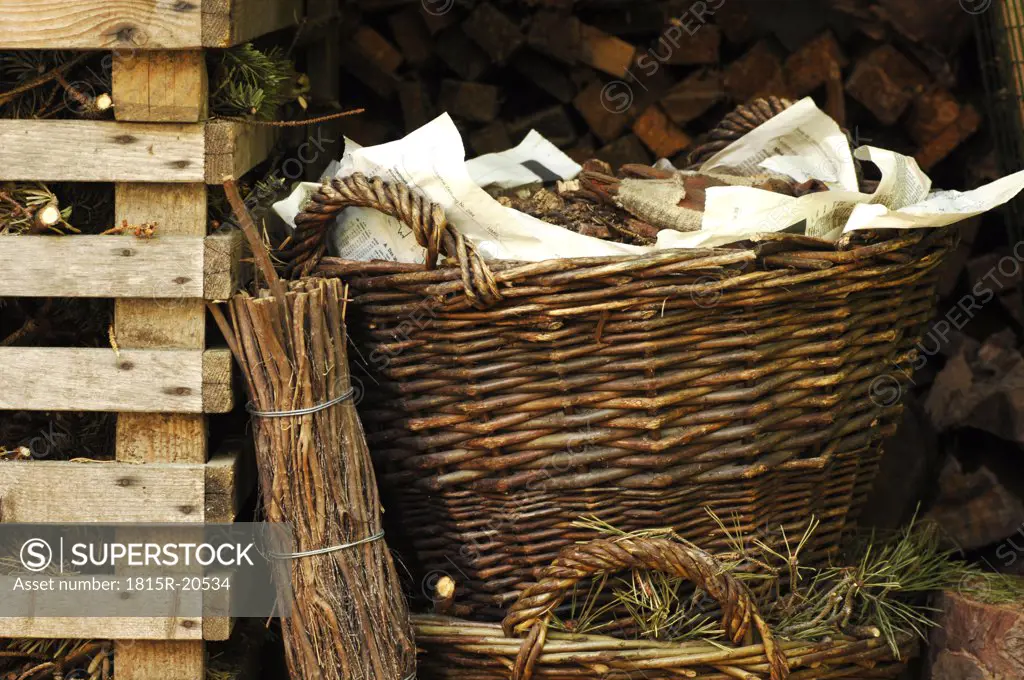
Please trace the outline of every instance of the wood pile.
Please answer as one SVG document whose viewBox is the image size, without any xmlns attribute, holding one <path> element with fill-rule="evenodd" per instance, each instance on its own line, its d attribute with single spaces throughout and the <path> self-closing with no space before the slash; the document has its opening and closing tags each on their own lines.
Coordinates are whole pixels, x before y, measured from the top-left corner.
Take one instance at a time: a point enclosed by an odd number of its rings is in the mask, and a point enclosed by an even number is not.
<svg viewBox="0 0 1024 680">
<path fill-rule="evenodd" d="M 858 143 L 875 143 L 916 157 L 926 171 L 946 158 L 980 127 L 981 117 L 971 98 L 974 78 L 959 80 L 956 68 L 941 55 L 955 54 L 968 21 L 938 23 L 924 0 L 888 0 L 869 6 L 835 0 L 823 10 L 821 2 L 692 2 L 581 3 L 563 2 L 501 3 L 495 0 L 411 2 L 399 0 L 361 0 L 347 8 L 342 29 L 350 38 L 343 63 L 346 95 L 376 114 L 345 121 L 345 133 L 363 145 L 381 143 L 416 128 L 442 111 L 450 113 L 462 130 L 470 156 L 509 148 L 534 127 L 578 160 L 596 156 L 614 165 L 648 163 L 661 156 L 682 162 L 696 138 L 736 104 L 767 95 L 795 98 L 811 95 L 851 130 Z"/>
</svg>

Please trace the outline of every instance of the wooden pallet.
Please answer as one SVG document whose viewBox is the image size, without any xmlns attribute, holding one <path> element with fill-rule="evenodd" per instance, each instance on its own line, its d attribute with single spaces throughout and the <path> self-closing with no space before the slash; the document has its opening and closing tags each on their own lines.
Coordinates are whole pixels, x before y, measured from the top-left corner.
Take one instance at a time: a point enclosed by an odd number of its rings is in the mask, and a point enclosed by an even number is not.
<svg viewBox="0 0 1024 680">
<path fill-rule="evenodd" d="M 61 120 L 0 120 L 0 179 L 115 183 L 115 224 L 157 223 L 156 237 L 144 240 L 130 236 L 0 237 L 0 261 L 9 272 L 0 280 L 0 296 L 96 297 L 115 298 L 114 336 L 118 349 L 2 348 L 0 359 L 0 409 L 117 411 L 116 462 L 87 464 L 36 461 L 4 464 L 0 481 L 0 521 L 232 521 L 241 498 L 254 489 L 254 475 L 242 474 L 244 457 L 232 450 L 208 459 L 207 415 L 233 409 L 230 354 L 224 349 L 206 347 L 206 301 L 227 298 L 239 288 L 241 243 L 236 233 L 207 235 L 207 184 L 219 184 L 227 174 L 237 178 L 267 158 L 279 134 L 274 128 L 207 119 L 209 92 L 204 48 L 231 46 L 297 23 L 306 8 L 303 0 L 0 0 L 0 49 L 111 49 L 115 121 Z M 68 619 L 0 619 L 0 637 L 113 638 L 118 680 L 205 680 L 205 640 L 228 639 L 232 623 L 225 619 Z M 57 480 L 65 490 L 58 502 L 50 496 Z"/>
<path fill-rule="evenodd" d="M 234 521 L 253 489 L 255 472 L 251 456 L 244 454 L 241 447 L 230 447 L 203 464 L 136 464 L 121 462 L 70 463 L 41 461 L 4 463 L 0 489 L 4 522 L 15 523 L 133 523 L 156 524 L 185 523 L 226 523 Z M 78 618 L 0 618 L 0 635 L 5 637 L 54 638 L 96 638 L 116 640 L 191 641 L 229 639 L 231 621 L 198 617 Z"/>
</svg>

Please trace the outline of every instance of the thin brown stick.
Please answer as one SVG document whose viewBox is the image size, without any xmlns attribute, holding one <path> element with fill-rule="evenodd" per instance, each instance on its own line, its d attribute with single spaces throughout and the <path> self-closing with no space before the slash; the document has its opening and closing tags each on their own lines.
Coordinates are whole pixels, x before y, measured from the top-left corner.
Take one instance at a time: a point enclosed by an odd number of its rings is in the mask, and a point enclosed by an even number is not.
<svg viewBox="0 0 1024 680">
<path fill-rule="evenodd" d="M 302 120 L 288 121 L 267 121 L 242 117 L 224 116 L 216 116 L 215 119 L 258 126 L 283 128 L 290 127 L 301 127 L 306 125 L 323 123 L 358 114 L 365 112 L 364 108 L 358 108 L 311 118 Z"/>
<path fill-rule="evenodd" d="M 223 186 L 230 205 L 249 244 L 256 263 L 264 277 L 271 284 L 272 290 L 279 282 L 279 278 L 269 256 L 268 252 L 250 215 L 238 188 L 236 179 L 229 176 L 223 179 Z"/>
<path fill-rule="evenodd" d="M 65 63 L 29 81 L 0 94 L 0 105 L 6 104 L 21 95 L 32 90 L 55 80 L 69 70 L 83 61 L 91 54 L 87 52 L 79 55 Z"/>
</svg>

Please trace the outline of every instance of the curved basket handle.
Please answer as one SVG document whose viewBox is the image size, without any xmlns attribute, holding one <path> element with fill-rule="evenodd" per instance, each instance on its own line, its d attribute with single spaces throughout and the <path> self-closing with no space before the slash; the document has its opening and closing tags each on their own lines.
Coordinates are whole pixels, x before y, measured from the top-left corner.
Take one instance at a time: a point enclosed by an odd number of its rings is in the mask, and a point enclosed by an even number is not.
<svg viewBox="0 0 1024 680">
<path fill-rule="evenodd" d="M 349 207 L 372 208 L 399 220 L 411 228 L 418 243 L 427 250 L 426 269 L 434 269 L 440 252 L 454 259 L 460 267 L 466 295 L 477 308 L 485 308 L 502 299 L 493 275 L 476 248 L 448 223 L 442 207 L 406 185 L 356 173 L 345 178 L 336 178 L 325 184 L 313 195 L 305 209 L 295 217 L 296 229 L 289 247 L 278 254 L 288 264 L 289 275 L 299 277 L 311 274 L 324 256 L 329 227 L 340 212 Z"/>
<path fill-rule="evenodd" d="M 783 650 L 777 645 L 769 628 L 758 612 L 749 591 L 709 554 L 690 544 L 664 538 L 625 538 L 595 539 L 589 542 L 564 548 L 552 565 L 541 570 L 539 582 L 527 588 L 510 609 L 502 624 L 506 636 L 529 631 L 513 668 L 513 680 L 530 680 L 537 661 L 543 650 L 552 613 L 563 601 L 570 589 L 585 578 L 639 568 L 652 569 L 689 580 L 703 589 L 720 603 L 723 611 L 722 627 L 733 644 L 741 644 L 749 634 L 753 623 L 760 635 L 771 667 L 771 680 L 783 680 L 789 676 L 789 666 Z"/>
</svg>

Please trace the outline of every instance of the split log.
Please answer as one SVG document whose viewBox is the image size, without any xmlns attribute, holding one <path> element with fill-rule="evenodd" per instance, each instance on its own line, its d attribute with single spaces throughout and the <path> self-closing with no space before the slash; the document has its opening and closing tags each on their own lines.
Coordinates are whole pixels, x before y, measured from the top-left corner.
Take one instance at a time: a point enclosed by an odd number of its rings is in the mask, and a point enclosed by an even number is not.
<svg viewBox="0 0 1024 680">
<path fill-rule="evenodd" d="M 435 52 L 442 61 L 463 80 L 470 81 L 478 79 L 490 66 L 490 60 L 480 47 L 467 37 L 460 27 L 453 27 L 446 30 L 437 37 Z"/>
<path fill-rule="evenodd" d="M 511 122 L 508 126 L 508 130 L 514 141 L 519 141 L 533 128 L 557 146 L 565 147 L 574 143 L 577 137 L 576 129 L 563 107 L 559 105 L 555 105 Z"/>
<path fill-rule="evenodd" d="M 730 98 L 741 103 L 757 97 L 772 95 L 783 97 L 787 96 L 788 88 L 785 82 L 781 59 L 772 47 L 765 41 L 761 41 L 751 48 L 748 52 L 728 66 L 724 73 L 724 87 Z"/>
<path fill-rule="evenodd" d="M 403 62 L 402 54 L 382 35 L 363 23 L 350 38 L 350 42 L 358 51 L 369 59 L 383 71 L 393 74 Z"/>
<path fill-rule="evenodd" d="M 528 49 L 519 52 L 510 62 L 512 67 L 539 88 L 547 93 L 563 104 L 570 103 L 577 93 L 576 85 L 563 66 L 554 60 L 535 51 Z"/>
<path fill-rule="evenodd" d="M 538 51 L 569 65 L 574 65 L 578 62 L 581 51 L 582 32 L 581 23 L 578 18 L 547 11 L 539 11 L 531 20 L 527 35 L 527 41 L 529 45 Z"/>
<path fill-rule="evenodd" d="M 500 107 L 500 91 L 496 86 L 470 82 L 463 82 L 451 80 L 444 80 L 441 85 L 440 104 L 442 109 L 451 112 L 453 116 L 476 122 L 491 122 L 497 117 Z"/>
<path fill-rule="evenodd" d="M 929 87 L 915 97 L 906 126 L 907 130 L 911 137 L 918 145 L 925 146 L 937 137 L 958 120 L 962 109 L 958 100 L 948 89 L 940 87 Z"/>
<path fill-rule="evenodd" d="M 981 117 L 975 108 L 968 103 L 961 111 L 960 115 L 954 123 L 946 128 L 930 142 L 920 149 L 914 156 L 920 167 L 926 172 L 948 156 L 968 138 L 976 132 L 981 123 Z"/>
<path fill-rule="evenodd" d="M 659 158 L 672 158 L 691 145 L 693 140 L 682 130 L 673 123 L 657 105 L 652 105 L 641 114 L 633 124 L 632 128 L 637 137 Z"/>
<path fill-rule="evenodd" d="M 406 130 L 415 130 L 434 118 L 436 114 L 434 107 L 423 83 L 419 81 L 404 81 L 398 85 L 398 95 Z"/>
<path fill-rule="evenodd" d="M 633 90 L 623 83 L 617 84 L 606 84 L 596 83 L 581 91 L 572 102 L 591 130 L 602 142 L 609 143 L 618 138 L 631 125 L 629 112 L 633 104 Z"/>
<path fill-rule="evenodd" d="M 417 10 L 411 7 L 388 16 L 388 22 L 395 41 L 399 49 L 407 62 L 414 67 L 420 67 L 429 62 L 433 56 L 433 43 L 427 26 Z"/>
<path fill-rule="evenodd" d="M 936 604 L 941 612 L 938 626 L 932 629 L 930 653 L 931 680 L 995 680 L 1024 678 L 1024 604 L 1017 602 L 996 605 L 981 603 L 958 592 L 944 591 Z"/>
<path fill-rule="evenodd" d="M 636 162 L 647 163 L 652 162 L 651 156 L 636 135 L 628 134 L 601 148 L 596 153 L 596 157 L 610 164 L 616 170 L 623 165 Z"/>
<path fill-rule="evenodd" d="M 469 134 L 469 144 L 473 151 L 478 155 L 505 151 L 514 145 L 505 123 L 501 121 L 495 121 Z"/>
<path fill-rule="evenodd" d="M 689 75 L 670 90 L 660 101 L 660 106 L 675 124 L 683 126 L 703 115 L 724 98 L 725 92 L 721 71 L 713 70 L 699 70 Z"/>
<path fill-rule="evenodd" d="M 894 47 L 887 45 L 882 45 L 871 52 L 857 63 L 846 84 L 846 89 L 849 95 L 869 109 L 882 124 L 894 125 L 906 110 L 914 98 L 929 83 L 925 73 Z"/>
<path fill-rule="evenodd" d="M 788 57 L 785 62 L 786 80 L 794 97 L 804 97 L 827 82 L 829 78 L 831 66 L 835 64 L 844 68 L 848 62 L 843 54 L 842 50 L 831 31 L 826 31 L 806 44 Z"/>
<path fill-rule="evenodd" d="M 584 24 L 580 24 L 580 39 L 579 60 L 589 66 L 616 78 L 626 78 L 630 72 L 636 51 L 634 46 L 614 36 L 609 35 L 594 27 Z"/>
<path fill-rule="evenodd" d="M 513 22 L 502 12 L 489 3 L 483 3 L 478 6 L 463 23 L 462 27 L 465 34 L 484 50 L 494 63 L 504 63 L 524 44 L 525 37 L 517 25 Z"/>
</svg>

